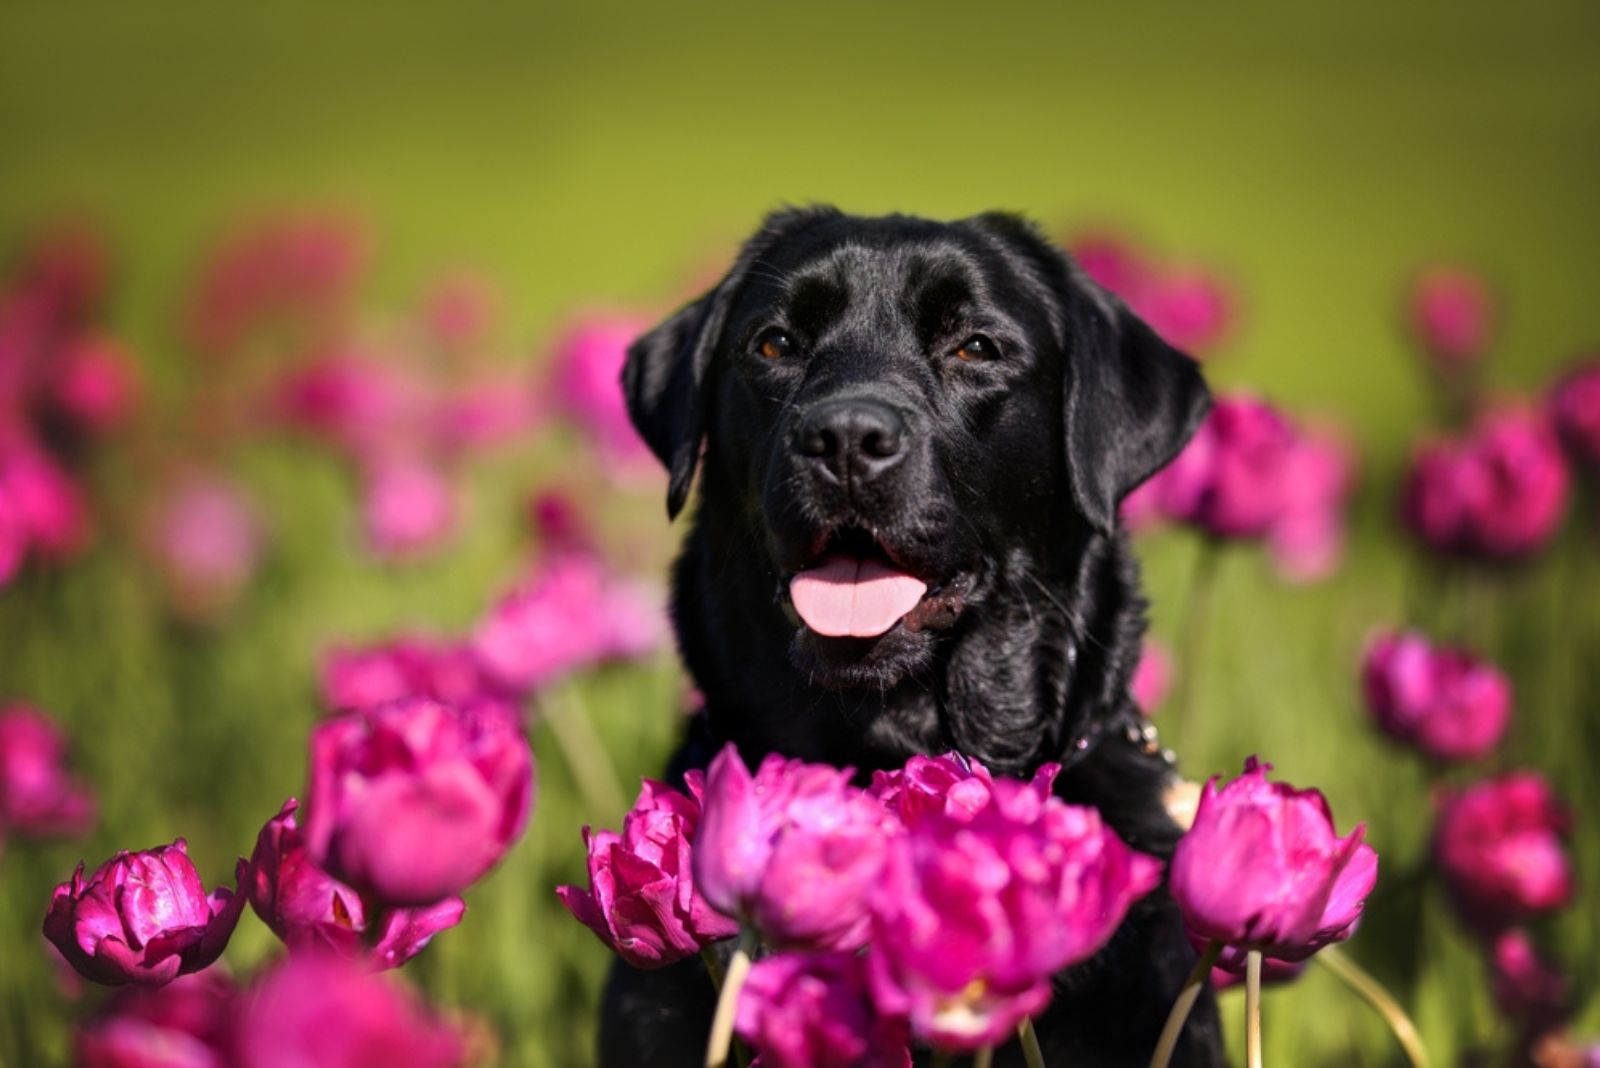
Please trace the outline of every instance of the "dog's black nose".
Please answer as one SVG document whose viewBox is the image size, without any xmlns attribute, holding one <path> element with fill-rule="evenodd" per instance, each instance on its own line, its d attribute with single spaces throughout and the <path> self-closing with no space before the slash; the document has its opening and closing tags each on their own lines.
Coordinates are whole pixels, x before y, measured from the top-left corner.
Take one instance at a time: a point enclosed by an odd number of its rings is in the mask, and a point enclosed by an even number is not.
<svg viewBox="0 0 1600 1068">
<path fill-rule="evenodd" d="M 884 402 L 867 398 L 843 398 L 817 403 L 803 416 L 794 444 L 797 453 L 829 473 L 840 482 L 872 480 L 897 463 L 903 454 L 907 430 L 904 418 L 894 407 Z"/>
</svg>

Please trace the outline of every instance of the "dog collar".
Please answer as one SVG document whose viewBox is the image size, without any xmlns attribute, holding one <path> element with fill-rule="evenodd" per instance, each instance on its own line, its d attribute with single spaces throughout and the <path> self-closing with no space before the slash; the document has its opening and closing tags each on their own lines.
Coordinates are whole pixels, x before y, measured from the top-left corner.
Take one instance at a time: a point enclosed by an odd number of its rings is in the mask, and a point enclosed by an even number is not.
<svg viewBox="0 0 1600 1068">
<path fill-rule="evenodd" d="M 1120 738 L 1143 754 L 1149 756 L 1157 756 L 1170 767 L 1176 767 L 1176 754 L 1169 748 L 1163 746 L 1156 725 L 1130 707 L 1126 707 L 1108 719 L 1093 722 L 1074 739 L 1060 762 L 1063 770 L 1076 766 L 1092 755 L 1107 738 Z"/>
</svg>

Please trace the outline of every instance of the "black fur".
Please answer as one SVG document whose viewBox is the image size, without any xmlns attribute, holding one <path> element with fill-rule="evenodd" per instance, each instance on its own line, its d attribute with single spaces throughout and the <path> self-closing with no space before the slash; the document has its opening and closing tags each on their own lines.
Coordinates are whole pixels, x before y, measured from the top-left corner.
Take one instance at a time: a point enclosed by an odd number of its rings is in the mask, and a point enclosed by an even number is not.
<svg viewBox="0 0 1600 1068">
<path fill-rule="evenodd" d="M 632 418 L 671 473 L 668 510 L 676 515 L 700 470 L 700 502 L 675 572 L 673 611 L 683 657 L 706 699 L 706 714 L 678 757 L 679 768 L 700 765 L 728 739 L 752 762 L 768 751 L 869 770 L 899 766 L 909 755 L 959 749 L 1001 774 L 1026 775 L 1046 760 L 1068 763 L 1056 789 L 1066 800 L 1095 806 L 1132 847 L 1168 857 L 1178 834 L 1160 800 L 1172 774 L 1162 757 L 1123 737 L 1122 725 L 1136 720 L 1127 691 L 1145 623 L 1135 564 L 1115 527 L 1119 500 L 1178 452 L 1205 414 L 1209 398 L 1194 362 L 1171 348 L 1020 219 L 994 214 L 947 224 L 900 216 L 866 219 L 813 208 L 776 213 L 746 245 L 725 280 L 633 345 L 623 379 Z M 1047 1054 L 1077 1066 L 1143 1065 L 1194 957 L 1171 902 L 1160 892 L 1138 905 L 1104 952 L 1057 977 L 1058 994 L 1038 1026 Z M 699 1064 L 711 1009 L 710 987 L 696 960 L 649 974 L 618 964 L 607 993 L 601 1063 L 632 1068 Z M 787 580 L 844 537 L 928 581 L 931 593 L 913 614 L 877 639 L 824 638 L 799 624 L 787 599 Z M 830 404 L 896 412 L 904 424 L 881 473 L 866 454 L 819 462 L 803 443 L 806 419 Z M 1215 1008 L 1208 996 L 1198 1005 L 1174 1064 L 1221 1064 Z M 762 354 L 775 329 L 785 344 Z"/>
</svg>

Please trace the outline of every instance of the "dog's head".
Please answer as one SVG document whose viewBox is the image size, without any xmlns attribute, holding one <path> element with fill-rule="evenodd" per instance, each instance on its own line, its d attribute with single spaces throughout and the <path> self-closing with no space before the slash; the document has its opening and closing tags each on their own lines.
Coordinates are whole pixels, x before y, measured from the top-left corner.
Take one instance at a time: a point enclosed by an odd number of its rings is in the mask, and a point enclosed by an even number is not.
<svg viewBox="0 0 1600 1068">
<path fill-rule="evenodd" d="M 1195 363 L 1169 346 L 1023 221 L 997 213 L 947 224 L 906 217 L 863 218 L 814 208 L 776 214 L 747 242 L 724 280 L 631 346 L 623 380 L 632 420 L 669 470 L 668 513 L 681 511 L 703 458 L 706 468 L 702 521 L 743 525 L 751 536 L 742 542 L 771 579 L 772 612 L 786 615 L 795 634 L 790 656 L 809 677 L 824 686 L 890 688 L 933 660 L 941 637 L 996 596 L 1021 558 L 1029 568 L 1071 570 L 1065 554 L 1082 551 L 1085 537 L 1112 533 L 1120 499 L 1174 456 L 1204 416 L 1209 398 Z"/>
</svg>

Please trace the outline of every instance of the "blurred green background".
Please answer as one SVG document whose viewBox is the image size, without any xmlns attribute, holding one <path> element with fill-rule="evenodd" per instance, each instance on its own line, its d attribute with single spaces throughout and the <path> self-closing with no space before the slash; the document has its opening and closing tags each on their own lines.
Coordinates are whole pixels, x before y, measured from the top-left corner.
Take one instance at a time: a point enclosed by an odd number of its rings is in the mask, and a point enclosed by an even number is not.
<svg viewBox="0 0 1600 1068">
<path fill-rule="evenodd" d="M 1221 265 L 1243 298 L 1239 323 L 1209 370 L 1217 384 L 1246 387 L 1346 424 L 1364 454 L 1350 559 L 1338 577 L 1313 589 L 1280 586 L 1249 551 L 1226 558 L 1210 620 L 1188 773 L 1236 770 L 1246 753 L 1262 752 L 1288 781 L 1325 788 L 1343 825 L 1367 819 L 1390 879 L 1353 947 L 1412 1005 L 1440 1063 L 1501 1036 L 1473 949 L 1432 892 L 1397 878 L 1423 850 L 1431 816 L 1422 769 L 1374 737 L 1356 703 L 1354 660 L 1369 629 L 1410 619 L 1415 558 L 1401 548 L 1390 517 L 1398 469 L 1428 410 L 1428 384 L 1397 327 L 1401 290 L 1413 269 L 1440 256 L 1480 266 L 1502 290 L 1506 323 L 1489 374 L 1496 387 L 1529 392 L 1600 335 L 1594 251 L 1600 247 L 1600 8 L 1588 2 L 1493 5 L 910 4 L 63 4 L 12 0 L 0 8 L 0 248 L 61 209 L 83 210 L 103 223 L 116 253 L 110 324 L 133 345 L 149 379 L 154 432 L 186 398 L 178 312 L 201 249 L 240 210 L 330 204 L 365 218 L 376 247 L 367 301 L 380 309 L 408 302 L 442 269 L 468 264 L 505 293 L 507 346 L 529 360 L 572 309 L 600 304 L 664 307 L 773 206 L 818 201 L 947 217 L 998 207 L 1025 211 L 1057 232 L 1093 224 L 1125 229 L 1158 251 Z M 331 640 L 380 637 L 404 626 L 459 631 L 518 570 L 523 496 L 561 466 L 559 442 L 480 468 L 468 536 L 443 560 L 400 571 L 369 562 L 334 533 L 353 524 L 351 494 L 330 458 L 269 442 L 238 458 L 248 480 L 271 505 L 275 542 L 263 576 L 223 629 L 200 632 L 169 621 L 126 546 L 104 538 L 83 562 L 0 590 L 0 698 L 33 698 L 70 725 L 77 764 L 103 795 L 101 828 L 83 845 L 11 844 L 0 861 L 0 1062 L 10 1068 L 65 1063 L 72 1006 L 57 993 L 35 931 L 51 886 L 79 859 L 186 835 L 206 878 L 219 880 L 301 778 L 316 653 Z M 581 875 L 580 824 L 618 816 L 584 811 L 559 760 L 546 755 L 532 832 L 499 872 L 470 894 L 468 918 L 406 969 L 437 1000 L 482 1015 L 499 1033 L 506 1065 L 587 1064 L 606 951 L 556 907 L 550 887 Z M 1587 1006 L 1579 1030 L 1600 1028 L 1597 801 L 1600 626 L 1574 631 L 1570 603 L 1600 575 L 1573 532 L 1568 550 L 1526 574 L 1492 584 L 1498 618 L 1478 633 L 1511 664 L 1519 705 L 1506 761 L 1547 770 L 1579 811 L 1580 901 L 1550 928 Z M 1399 1064 L 1396 1047 L 1366 1009 L 1317 973 L 1266 998 L 1268 1061 L 1296 1065 Z M 626 780 L 658 768 L 677 731 L 678 669 L 665 659 L 574 682 L 551 697 L 591 711 Z M 1195 546 L 1170 534 L 1143 544 L 1158 631 L 1171 640 L 1180 621 Z M 658 537 L 662 565 L 674 538 L 654 500 L 613 511 L 626 536 Z M 114 500 L 138 497 L 138 468 L 111 454 L 95 469 L 96 487 Z M 247 917 L 227 959 L 241 972 L 273 949 L 271 935 Z"/>
</svg>

